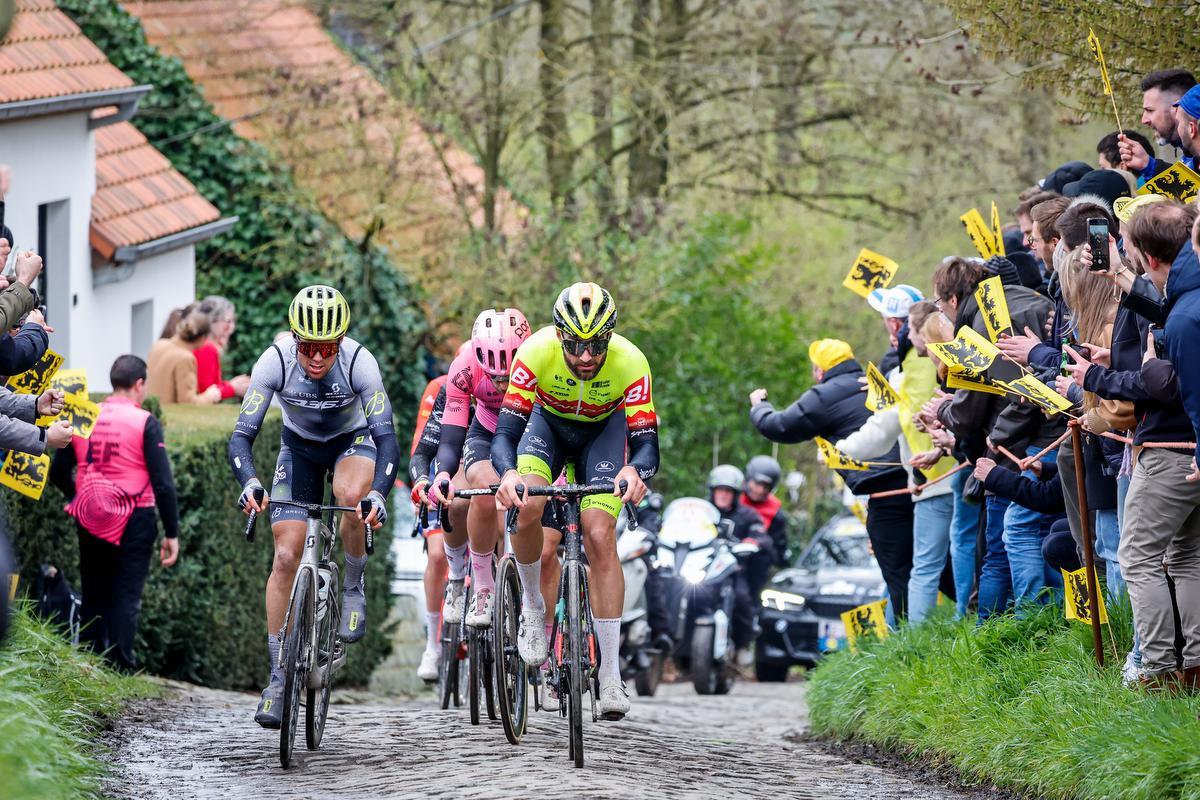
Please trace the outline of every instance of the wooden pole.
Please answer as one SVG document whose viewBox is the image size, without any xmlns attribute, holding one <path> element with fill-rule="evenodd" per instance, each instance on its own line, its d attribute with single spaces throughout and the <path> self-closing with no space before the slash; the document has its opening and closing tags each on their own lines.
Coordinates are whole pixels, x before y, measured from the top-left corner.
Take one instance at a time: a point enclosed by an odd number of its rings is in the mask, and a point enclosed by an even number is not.
<svg viewBox="0 0 1200 800">
<path fill-rule="evenodd" d="M 1075 420 L 1070 423 L 1079 504 L 1081 535 L 1083 541 L 1084 557 L 1089 597 L 1089 608 L 1095 656 L 1098 666 L 1104 666 L 1104 653 L 1098 603 L 1098 590 L 1090 518 L 1088 508 L 1080 426 Z"/>
</svg>

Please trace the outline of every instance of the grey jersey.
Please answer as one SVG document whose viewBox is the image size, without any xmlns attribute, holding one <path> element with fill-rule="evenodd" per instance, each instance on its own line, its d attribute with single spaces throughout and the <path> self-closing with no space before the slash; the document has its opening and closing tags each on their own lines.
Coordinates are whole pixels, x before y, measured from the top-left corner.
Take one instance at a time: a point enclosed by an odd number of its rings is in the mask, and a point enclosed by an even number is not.
<svg viewBox="0 0 1200 800">
<path fill-rule="evenodd" d="M 254 475 L 251 447 L 273 398 L 278 399 L 283 413 L 284 428 L 306 440 L 324 443 L 344 434 L 367 429 L 378 447 L 376 486 L 386 496 L 397 456 L 391 404 L 383 384 L 378 362 L 368 350 L 356 341 L 346 338 L 342 342 L 336 361 L 324 378 L 316 380 L 309 377 L 297 360 L 295 341 L 269 347 L 256 363 L 230 443 L 230 458 L 235 474 L 242 485 Z"/>
</svg>

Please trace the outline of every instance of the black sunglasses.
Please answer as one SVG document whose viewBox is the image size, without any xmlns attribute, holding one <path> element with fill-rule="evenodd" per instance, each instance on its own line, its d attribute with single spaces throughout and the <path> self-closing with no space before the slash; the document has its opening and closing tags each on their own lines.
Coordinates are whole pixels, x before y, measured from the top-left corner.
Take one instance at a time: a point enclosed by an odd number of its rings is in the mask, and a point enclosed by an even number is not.
<svg viewBox="0 0 1200 800">
<path fill-rule="evenodd" d="M 582 340 L 564 337 L 561 341 L 565 352 L 575 357 L 581 357 L 585 352 L 589 352 L 594 356 L 599 356 L 606 353 L 610 342 L 611 337 L 605 337 L 586 340 Z"/>
</svg>

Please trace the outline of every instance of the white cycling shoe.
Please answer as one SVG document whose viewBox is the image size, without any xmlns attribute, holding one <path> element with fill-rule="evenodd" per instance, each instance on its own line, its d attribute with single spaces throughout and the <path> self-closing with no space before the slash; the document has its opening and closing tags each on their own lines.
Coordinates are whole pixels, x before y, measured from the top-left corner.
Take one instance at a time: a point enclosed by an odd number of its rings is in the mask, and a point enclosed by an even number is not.
<svg viewBox="0 0 1200 800">
<path fill-rule="evenodd" d="M 530 666 L 539 666 L 546 660 L 548 652 L 548 645 L 544 625 L 545 611 L 541 610 L 523 608 L 520 617 L 518 633 L 518 651 L 521 658 Z"/>
<path fill-rule="evenodd" d="M 601 677 L 600 682 L 600 694 L 598 708 L 601 718 L 608 721 L 618 721 L 624 718 L 630 709 L 630 701 L 623 682 L 619 679 L 607 681 Z"/>
<path fill-rule="evenodd" d="M 463 579 L 452 579 L 447 581 L 444 597 L 443 622 L 450 624 L 458 624 L 462 622 L 465 608 L 465 592 Z"/>
<path fill-rule="evenodd" d="M 427 646 L 423 653 L 417 672 L 418 677 L 424 681 L 429 682 L 433 682 L 437 680 L 439 676 L 440 649 Z"/>
<path fill-rule="evenodd" d="M 487 588 L 477 590 L 474 596 L 472 606 L 466 617 L 467 626 L 479 629 L 486 629 L 492 626 L 494 600 L 494 591 Z"/>
</svg>

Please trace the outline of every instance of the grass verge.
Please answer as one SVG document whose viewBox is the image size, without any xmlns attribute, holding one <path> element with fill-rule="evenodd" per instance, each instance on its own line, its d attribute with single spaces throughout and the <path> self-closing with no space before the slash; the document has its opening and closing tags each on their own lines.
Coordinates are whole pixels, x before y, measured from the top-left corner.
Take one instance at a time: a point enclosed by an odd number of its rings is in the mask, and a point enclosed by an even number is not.
<svg viewBox="0 0 1200 800">
<path fill-rule="evenodd" d="M 116 715 L 126 700 L 154 693 L 152 687 L 140 679 L 121 676 L 99 665 L 98 660 L 70 646 L 55 630 L 17 606 L 9 638 L 0 648 L 0 795 L 9 800 L 101 797 L 101 780 L 107 769 L 97 752 L 96 738 L 107 720 Z"/>
<path fill-rule="evenodd" d="M 812 731 L 817 735 L 865 742 L 912 757 L 950 763 L 969 780 L 990 782 L 1003 788 L 1055 798 L 1110 798 L 1156 800 L 1200 797 L 1200 698 L 1161 698 L 1123 687 L 1119 676 L 1126 649 L 1114 645 L 1131 641 L 1130 611 L 1113 607 L 1111 631 L 1105 631 L 1106 667 L 1097 669 L 1092 654 L 1090 628 L 1063 620 L 1061 607 L 1048 606 L 1023 619 L 999 618 L 976 630 L 972 622 L 941 618 L 862 647 L 859 652 L 834 654 L 812 673 L 809 700 Z"/>
</svg>

